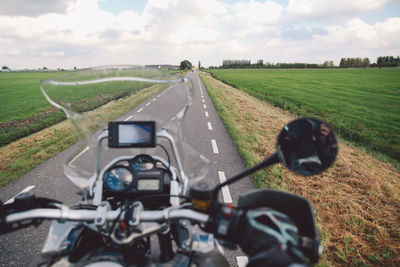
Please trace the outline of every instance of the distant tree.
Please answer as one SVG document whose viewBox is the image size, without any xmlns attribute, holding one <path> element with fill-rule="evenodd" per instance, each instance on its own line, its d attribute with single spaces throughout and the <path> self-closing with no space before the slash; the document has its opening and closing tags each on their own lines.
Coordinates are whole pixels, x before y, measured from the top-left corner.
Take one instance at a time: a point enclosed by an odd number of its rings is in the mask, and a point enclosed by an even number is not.
<svg viewBox="0 0 400 267">
<path fill-rule="evenodd" d="M 10 68 L 7 66 L 2 66 L 2 70 L 8 70 Z"/>
<path fill-rule="evenodd" d="M 198 65 L 198 69 L 201 69 L 201 64 L 199 60 Z"/>
<path fill-rule="evenodd" d="M 48 68 L 47 67 L 43 67 L 42 70 L 48 70 Z"/>
<path fill-rule="evenodd" d="M 252 67 L 258 68 L 262 68 L 264 65 L 263 59 L 258 59 L 256 64 L 252 64 Z"/>
<path fill-rule="evenodd" d="M 343 58 L 341 58 L 339 66 L 340 68 L 344 68 L 345 66 L 345 59 Z"/>
<path fill-rule="evenodd" d="M 181 61 L 180 65 L 180 69 L 183 70 L 191 69 L 192 67 L 192 63 L 187 60 L 182 60 L 184 61 Z"/>
<path fill-rule="evenodd" d="M 276 63 L 275 67 L 278 68 L 318 68 L 321 66 L 317 64 L 301 63 Z"/>
<path fill-rule="evenodd" d="M 358 57 L 356 58 L 355 59 L 355 67 L 362 67 L 362 59 Z"/>
<path fill-rule="evenodd" d="M 400 58 L 398 55 L 397 57 L 391 56 L 382 56 L 377 58 L 377 65 L 380 67 L 393 67 L 400 66 Z"/>
<path fill-rule="evenodd" d="M 328 68 L 333 68 L 334 66 L 334 62 L 332 61 L 327 61 L 329 60 L 325 61 L 322 65 L 323 67 Z"/>
<path fill-rule="evenodd" d="M 351 59 L 350 58 L 346 58 L 345 61 L 345 67 L 347 68 L 351 66 Z"/>
<path fill-rule="evenodd" d="M 77 68 L 78 67 L 74 66 L 74 70 L 77 70 Z"/>
<path fill-rule="evenodd" d="M 362 62 L 362 66 L 365 68 L 370 66 L 370 62 L 369 58 L 365 57 L 367 58 L 363 58 Z"/>
<path fill-rule="evenodd" d="M 251 61 L 249 60 L 223 60 L 223 63 L 222 68 L 250 68 L 251 66 Z"/>
<path fill-rule="evenodd" d="M 357 57 L 355 58 L 342 58 L 339 65 L 340 68 L 348 68 L 352 67 L 353 68 L 368 67 L 370 64 L 369 58 L 361 58 Z M 379 62 L 379 57 L 378 60 Z M 380 59 L 383 60 L 385 59 Z"/>
</svg>

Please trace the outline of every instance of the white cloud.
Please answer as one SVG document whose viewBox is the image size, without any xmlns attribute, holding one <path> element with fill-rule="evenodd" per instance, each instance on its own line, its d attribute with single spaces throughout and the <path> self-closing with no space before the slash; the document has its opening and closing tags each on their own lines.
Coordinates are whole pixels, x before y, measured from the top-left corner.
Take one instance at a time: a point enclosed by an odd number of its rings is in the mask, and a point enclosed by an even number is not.
<svg viewBox="0 0 400 267">
<path fill-rule="evenodd" d="M 392 2 L 392 0 L 323 0 L 289 0 L 288 5 L 285 10 L 291 15 L 309 19 L 316 18 L 328 19 L 346 17 L 356 17 L 366 12 L 378 10 L 383 8 L 388 2 Z"/>
<path fill-rule="evenodd" d="M 15 16 L 27 16 L 34 17 L 49 13 L 66 13 L 68 8 L 70 4 L 76 0 L 42 0 L 38 1 L 26 0 L 2 0 L 1 3 L 0 15 Z"/>
<path fill-rule="evenodd" d="M 337 45 L 352 46 L 359 49 L 380 49 L 383 51 L 386 49 L 400 49 L 400 42 L 398 36 L 400 36 L 400 18 L 389 18 L 381 22 L 379 22 L 374 25 L 370 25 L 358 19 L 351 20 L 343 26 L 338 26 L 328 27 L 327 30 L 329 34 L 323 38 L 326 43 L 331 42 Z"/>
<path fill-rule="evenodd" d="M 0 56 L 2 63 L 14 68 L 37 67 L 61 67 L 65 68 L 112 64 L 145 64 L 166 63 L 177 64 L 185 58 L 196 64 L 199 59 L 203 65 L 220 65 L 223 59 L 262 59 L 272 62 L 299 61 L 320 63 L 328 59 L 338 61 L 343 56 L 370 56 L 372 61 L 376 55 L 400 55 L 399 35 L 400 17 L 390 18 L 372 25 L 368 24 L 355 15 L 382 8 L 387 1 L 372 1 L 366 0 L 342 1 L 308 0 L 290 1 L 287 7 L 272 1 L 245 1 L 229 4 L 215 0 L 150 0 L 141 14 L 128 10 L 115 15 L 100 9 L 97 0 L 75 0 L 68 3 L 68 9 L 58 13 L 48 12 L 44 7 L 37 17 L 0 14 Z M 323 24 L 310 26 L 296 24 L 301 16 L 307 16 L 318 22 L 327 18 L 318 19 L 316 15 L 329 17 L 342 16 L 340 20 L 327 26 Z"/>
<path fill-rule="evenodd" d="M 338 64 L 341 57 L 369 57 L 373 63 L 378 56 L 387 55 L 400 55 L 400 42 L 397 36 L 400 36 L 400 18 L 390 18 L 372 25 L 370 25 L 358 19 L 354 19 L 349 21 L 343 25 L 326 27 L 327 35 L 317 35 L 306 42 L 299 41 L 287 42 L 283 45 L 291 50 L 296 52 L 292 56 L 307 62 L 307 58 L 314 58 L 320 63 L 325 60 L 334 60 Z M 290 49 L 290 47 L 295 47 L 299 50 Z"/>
<path fill-rule="evenodd" d="M 52 52 L 44 51 L 46 52 L 42 52 L 40 55 L 44 57 L 60 57 L 64 56 L 64 51 L 56 51 Z"/>
<path fill-rule="evenodd" d="M 247 24 L 272 25 L 277 23 L 281 17 L 283 11 L 283 7 L 275 2 L 271 1 L 262 2 L 258 2 L 250 0 L 250 2 L 238 2 L 232 6 L 233 16 L 238 22 Z"/>
</svg>

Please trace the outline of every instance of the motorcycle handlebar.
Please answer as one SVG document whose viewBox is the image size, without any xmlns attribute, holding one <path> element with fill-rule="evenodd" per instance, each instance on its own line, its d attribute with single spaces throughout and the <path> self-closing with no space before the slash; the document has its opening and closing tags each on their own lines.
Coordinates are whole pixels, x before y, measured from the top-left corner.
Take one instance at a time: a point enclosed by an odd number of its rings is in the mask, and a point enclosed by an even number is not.
<svg viewBox="0 0 400 267">
<path fill-rule="evenodd" d="M 7 215 L 5 219 L 5 223 L 13 223 L 25 220 L 42 219 L 52 219 L 74 221 L 83 221 L 92 222 L 99 216 L 96 210 L 85 210 L 55 209 L 47 209 L 43 208 L 41 209 L 35 209 L 27 211 L 19 212 Z M 202 223 L 209 221 L 209 216 L 205 214 L 188 209 L 170 210 L 166 209 L 161 211 L 142 211 L 139 215 L 139 221 L 164 221 L 178 219 L 187 219 L 196 221 Z M 121 210 L 113 210 L 105 212 L 105 217 L 106 221 L 113 221 L 118 218 L 122 221 L 125 216 L 121 216 Z"/>
<path fill-rule="evenodd" d="M 168 208 L 158 211 L 149 211 L 141 210 L 134 214 L 120 208 L 116 210 L 104 210 L 98 209 L 96 210 L 82 209 L 77 210 L 62 206 L 57 208 L 41 208 L 18 212 L 14 212 L 3 217 L 0 221 L 0 226 L 4 223 L 10 226 L 12 229 L 1 229 L 4 233 L 19 229 L 14 227 L 15 223 L 30 220 L 52 219 L 64 221 L 77 221 L 94 222 L 101 225 L 105 222 L 111 222 L 116 220 L 123 221 L 128 217 L 137 222 L 163 222 L 180 219 L 186 219 L 194 221 L 198 223 L 203 223 L 206 231 L 212 233 L 218 238 L 231 242 L 234 244 L 240 243 L 242 249 L 246 254 L 253 255 L 257 249 L 262 248 L 266 240 L 272 241 L 270 237 L 262 232 L 255 232 L 257 237 L 252 241 L 250 246 L 244 237 L 240 234 L 243 229 L 248 229 L 253 228 L 248 224 L 243 225 L 240 219 L 243 218 L 244 211 L 234 209 L 230 206 L 223 206 L 215 215 L 209 215 L 193 210 L 180 207 L 172 208 Z M 282 254 L 281 256 L 291 260 L 291 257 Z M 259 241 L 255 246 L 253 241 Z M 297 261 L 304 261 L 301 257 Z M 318 262 L 318 255 L 315 262 Z"/>
</svg>

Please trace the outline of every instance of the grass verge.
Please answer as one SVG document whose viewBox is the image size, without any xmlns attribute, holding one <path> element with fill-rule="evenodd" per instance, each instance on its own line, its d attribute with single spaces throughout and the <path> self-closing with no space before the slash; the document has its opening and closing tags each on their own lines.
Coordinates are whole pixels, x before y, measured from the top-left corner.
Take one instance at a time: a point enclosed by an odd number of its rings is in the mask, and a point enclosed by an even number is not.
<svg viewBox="0 0 400 267">
<path fill-rule="evenodd" d="M 57 124 L 26 137 L 22 138 L 15 142 L 0 148 L 0 187 L 4 186 L 19 177 L 73 144 L 77 141 L 72 127 L 68 120 Z M 126 97 L 119 100 L 110 102 L 94 110 L 87 113 L 88 116 L 104 121 L 116 119 L 163 89 L 165 85 L 152 86 L 147 90 L 143 90 Z"/>
<path fill-rule="evenodd" d="M 334 166 L 321 175 L 306 177 L 295 175 L 279 165 L 256 173 L 253 177 L 258 186 L 286 190 L 307 198 L 313 203 L 317 216 L 317 221 L 325 251 L 319 264 L 321 266 L 356 266 L 381 265 L 400 266 L 400 173 L 390 165 L 379 161 L 357 148 L 341 143 L 338 158 Z M 275 151 L 276 138 L 281 128 L 295 117 L 289 113 L 251 96 L 214 79 L 208 75 L 202 74 L 201 77 L 224 123 L 247 167 L 253 166 L 257 162 Z"/>
</svg>

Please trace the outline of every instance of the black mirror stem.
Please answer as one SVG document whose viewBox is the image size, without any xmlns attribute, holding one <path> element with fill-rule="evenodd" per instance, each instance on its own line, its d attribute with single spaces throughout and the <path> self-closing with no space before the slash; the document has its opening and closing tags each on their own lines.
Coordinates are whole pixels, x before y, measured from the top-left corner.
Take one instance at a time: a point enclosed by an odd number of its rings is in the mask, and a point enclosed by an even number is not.
<svg viewBox="0 0 400 267">
<path fill-rule="evenodd" d="M 263 161 L 257 165 L 238 174 L 230 178 L 226 181 L 225 182 L 218 185 L 213 189 L 214 193 L 215 198 L 216 197 L 219 190 L 220 189 L 224 186 L 232 183 L 252 173 L 261 169 L 275 164 L 280 162 L 279 158 L 277 153 L 274 153 Z"/>
</svg>

